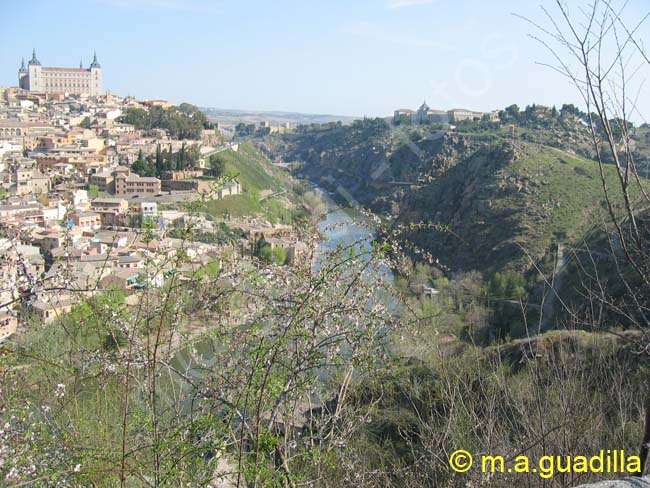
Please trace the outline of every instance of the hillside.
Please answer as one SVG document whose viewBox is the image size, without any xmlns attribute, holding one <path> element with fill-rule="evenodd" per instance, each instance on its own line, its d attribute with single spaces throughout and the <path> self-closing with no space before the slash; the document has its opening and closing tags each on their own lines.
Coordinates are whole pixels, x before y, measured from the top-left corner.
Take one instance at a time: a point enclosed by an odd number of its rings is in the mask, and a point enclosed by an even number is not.
<svg viewBox="0 0 650 488">
<path fill-rule="evenodd" d="M 527 272 L 531 267 L 530 256 L 534 262 L 549 265 L 557 243 L 570 244 L 581 238 L 589 228 L 602 222 L 603 200 L 598 163 L 558 148 L 538 143 L 553 140 L 554 130 L 528 127 L 526 138 L 508 138 L 504 127 L 493 127 L 483 131 L 468 130 L 444 131 L 434 127 L 392 127 L 379 119 L 356 122 L 349 127 L 329 127 L 285 136 L 276 141 L 271 150 L 274 156 L 287 162 L 298 161 L 301 173 L 335 189 L 342 186 L 361 203 L 377 212 L 393 216 L 398 223 L 408 224 L 421 221 L 429 221 L 448 226 L 450 233 L 418 232 L 409 236 L 452 270 L 476 269 L 488 273 L 509 268 Z M 606 168 L 606 177 L 615 189 L 613 168 Z M 576 130 L 575 138 L 584 137 L 584 132 Z"/>
<path fill-rule="evenodd" d="M 254 217 L 263 219 L 273 224 L 281 223 L 288 224 L 292 223 L 296 217 L 302 215 L 302 203 L 299 196 L 292 190 L 295 183 L 287 173 L 275 167 L 266 156 L 250 144 L 245 143 L 239 145 L 238 152 L 229 149 L 212 156 L 212 163 L 220 165 L 224 174 L 234 175 L 240 183 L 242 190 L 241 194 L 205 202 L 200 209 L 219 219 L 226 217 Z"/>
<path fill-rule="evenodd" d="M 526 271 L 532 264 L 526 253 L 537 263 L 552 256 L 555 243 L 571 243 L 581 238 L 590 227 L 603 221 L 604 201 L 597 163 L 550 148 L 527 143 L 511 145 L 507 143 L 495 143 L 480 148 L 461 160 L 439 177 L 404 196 L 400 220 L 404 222 L 430 220 L 448 225 L 453 234 L 427 234 L 414 236 L 419 243 L 437 255 L 441 255 L 449 266 L 456 269 L 476 269 L 489 272 L 510 268 Z M 611 169 L 607 175 L 613 187 L 615 174 Z"/>
<path fill-rule="evenodd" d="M 288 181 L 286 173 L 276 168 L 266 156 L 250 144 L 244 143 L 239 146 L 238 152 L 230 149 L 212 156 L 212 160 L 217 159 L 223 162 L 225 171 L 236 174 L 245 192 L 252 193 L 257 193 L 267 191 L 271 191 L 276 192 L 281 190 Z"/>
</svg>

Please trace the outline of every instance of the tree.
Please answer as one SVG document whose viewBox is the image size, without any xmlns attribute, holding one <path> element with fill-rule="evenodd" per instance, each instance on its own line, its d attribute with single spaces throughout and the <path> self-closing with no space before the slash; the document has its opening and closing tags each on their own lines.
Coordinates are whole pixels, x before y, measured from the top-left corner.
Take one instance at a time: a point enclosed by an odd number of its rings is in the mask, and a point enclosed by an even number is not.
<svg viewBox="0 0 650 488">
<path fill-rule="evenodd" d="M 606 310 L 608 316 L 639 330 L 641 334 L 637 347 L 646 364 L 650 361 L 648 334 L 650 324 L 647 313 L 650 294 L 650 257 L 648 253 L 648 232 L 644 210 L 650 203 L 650 199 L 638 172 L 631 120 L 633 114 L 644 118 L 636 101 L 643 96 L 644 85 L 635 76 L 641 66 L 650 67 L 650 57 L 645 49 L 640 28 L 648 20 L 648 13 L 639 20 L 628 21 L 626 3 L 603 1 L 585 2 L 574 11 L 563 2 L 556 0 L 556 18 L 547 12 L 548 26 L 526 19 L 538 31 L 534 37 L 548 50 L 553 60 L 552 68 L 563 75 L 575 87 L 587 112 L 580 114 L 587 126 L 599 169 L 605 207 L 610 225 L 602 231 L 608 235 L 609 258 L 617 270 L 616 277 L 626 291 L 623 296 L 611 297 L 612 289 L 598 277 L 594 286 L 583 291 L 589 308 Z M 643 473 L 650 446 L 650 379 L 646 374 L 644 391 L 640 392 L 645 413 L 645 426 L 642 434 L 640 453 L 641 462 L 640 473 Z M 610 185 L 605 173 L 612 168 L 616 175 L 616 184 Z M 576 107 L 564 105 L 561 112 L 578 116 Z M 595 329 L 599 318 L 591 316 Z M 590 252 L 589 259 L 594 259 Z"/>
<path fill-rule="evenodd" d="M 133 214 L 129 216 L 129 220 L 128 225 L 130 228 L 134 228 L 136 229 L 141 227 L 143 223 L 142 215 L 138 213 L 139 214 Z"/>
<path fill-rule="evenodd" d="M 162 152 L 163 166 L 164 170 L 170 171 L 174 169 L 173 154 L 170 150 L 164 149 Z"/>
<path fill-rule="evenodd" d="M 88 187 L 88 196 L 91 198 L 97 198 L 99 195 L 99 189 L 98 185 L 92 184 L 91 183 Z"/>
<path fill-rule="evenodd" d="M 241 258 L 229 252 L 209 263 L 191 258 L 186 251 L 191 242 L 184 241 L 170 254 L 149 260 L 137 273 L 140 292 L 118 302 L 104 302 L 105 295 L 92 295 L 70 288 L 81 303 L 68 317 L 62 315 L 49 331 L 42 327 L 28 328 L 30 368 L 6 367 L 16 359 L 25 361 L 22 347 L 15 353 L 12 344 L 2 344 L 0 385 L 5 392 L 2 404 L 3 432 L 10 430 L 1 452 L 3 482 L 69 486 L 140 486 L 143 479 L 148 486 L 210 486 L 221 476 L 238 486 L 286 486 L 310 476 L 297 463 L 309 451 L 322 469 L 329 463 L 327 452 L 338 452 L 366 422 L 364 418 L 346 414 L 355 374 L 370 380 L 380 364 L 387 364 L 385 332 L 400 329 L 395 317 L 383 303 L 371 303 L 379 291 L 387 291 L 388 282 L 365 282 L 366 270 L 385 264 L 387 246 L 329 250 L 316 270 L 310 260 L 279 270 L 268 270 L 262 261 L 242 266 Z M 206 346 L 187 348 L 187 365 L 174 360 L 176 347 L 185 350 L 185 343 L 171 344 L 192 323 L 193 339 Z M 279 430 L 288 420 L 301 416 L 304 403 L 318 402 L 308 413 L 313 420 L 304 424 L 304 428 Z M 145 222 L 139 236 L 145 247 L 158 238 Z M 286 258 L 280 250 L 269 253 L 267 258 L 280 265 Z M 336 410 L 317 413 L 316 407 L 337 404 Z M 354 429 L 339 431 L 339 418 Z M 203 353 L 212 358 L 196 368 Z M 163 279 L 160 289 L 149 285 Z M 216 353 L 226 345 L 228 353 Z"/>
<path fill-rule="evenodd" d="M 515 121 L 519 120 L 520 114 L 520 110 L 518 105 L 514 104 L 507 107 L 506 106 L 505 113 L 509 120 Z"/>
<path fill-rule="evenodd" d="M 167 130 L 172 138 L 181 139 L 200 139 L 202 130 L 210 125 L 204 114 L 195 107 L 189 104 L 181 104 L 182 108 L 176 107 L 172 107 L 165 109 L 155 106 L 152 107 L 147 110 L 138 108 L 129 108 L 124 116 L 119 120 L 133 125 L 138 129 L 143 130 L 148 130 L 154 128 L 158 128 Z"/>
<path fill-rule="evenodd" d="M 131 170 L 135 173 L 141 176 L 151 177 L 152 176 L 156 176 L 156 168 L 151 166 L 147 160 L 137 159 L 131 166 Z"/>
<path fill-rule="evenodd" d="M 200 159 L 201 159 L 200 144 L 194 144 L 186 148 L 185 155 L 186 167 L 193 169 L 197 167 Z"/>
<path fill-rule="evenodd" d="M 226 162 L 222 156 L 218 153 L 211 156 L 209 163 L 212 170 L 214 176 L 219 177 L 225 174 L 226 168 Z"/>
<path fill-rule="evenodd" d="M 268 262 L 278 265 L 285 265 L 287 257 L 285 250 L 281 247 L 272 248 L 269 244 L 265 244 L 260 248 L 259 253 L 259 257 Z"/>
<path fill-rule="evenodd" d="M 164 163 L 163 156 L 160 143 L 159 145 L 158 143 L 156 147 L 155 160 L 155 168 L 156 176 L 160 176 L 161 174 L 165 169 Z"/>
<path fill-rule="evenodd" d="M 255 124 L 246 124 L 241 122 L 236 125 L 235 130 L 235 135 L 239 137 L 244 137 L 254 135 L 256 128 Z"/>
<path fill-rule="evenodd" d="M 573 104 L 563 104 L 560 110 L 561 115 L 564 116 L 570 115 L 574 116 L 581 117 L 584 115 L 581 110 L 580 110 Z"/>
<path fill-rule="evenodd" d="M 88 129 L 92 126 L 92 122 L 90 118 L 87 116 L 81 121 L 80 126 L 83 128 Z"/>
</svg>

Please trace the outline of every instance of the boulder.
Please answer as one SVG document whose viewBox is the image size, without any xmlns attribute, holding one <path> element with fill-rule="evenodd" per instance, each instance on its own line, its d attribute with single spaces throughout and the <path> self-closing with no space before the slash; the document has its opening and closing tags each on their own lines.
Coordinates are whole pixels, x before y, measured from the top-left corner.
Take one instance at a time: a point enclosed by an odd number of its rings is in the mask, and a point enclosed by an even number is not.
<svg viewBox="0 0 650 488">
<path fill-rule="evenodd" d="M 585 484 L 573 488 L 650 488 L 650 476 L 641 478 L 633 477 L 625 478 L 620 480 L 599 482 L 592 484 Z"/>
</svg>

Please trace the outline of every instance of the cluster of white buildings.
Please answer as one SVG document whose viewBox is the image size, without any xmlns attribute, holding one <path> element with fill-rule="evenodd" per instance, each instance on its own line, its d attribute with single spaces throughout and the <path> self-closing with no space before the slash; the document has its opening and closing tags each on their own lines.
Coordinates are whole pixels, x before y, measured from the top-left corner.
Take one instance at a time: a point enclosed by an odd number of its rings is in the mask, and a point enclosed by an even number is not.
<svg viewBox="0 0 650 488">
<path fill-rule="evenodd" d="M 156 202 L 144 201 L 132 206 L 127 199 L 111 197 L 88 198 L 87 190 L 70 188 L 64 192 L 49 193 L 46 200 L 36 195 L 13 196 L 3 200 L 0 205 L 0 294 L 0 341 L 15 332 L 22 318 L 35 315 L 47 323 L 68 312 L 80 296 L 89 295 L 109 289 L 133 291 L 146 287 L 162 285 L 166 263 L 170 266 L 177 251 L 182 245 L 184 254 L 202 264 L 217 258 L 224 251 L 222 246 L 182 241 L 159 231 L 157 240 L 146 240 L 138 229 L 141 221 L 152 221 L 160 228 L 170 227 L 178 222 L 191 217 L 180 211 L 160 211 Z M 206 232 L 215 224 L 208 221 L 198 222 Z"/>
<path fill-rule="evenodd" d="M 80 296 L 114 288 L 133 292 L 144 287 L 162 286 L 166 265 L 182 245 L 179 239 L 165 237 L 164 229 L 189 216 L 179 211 L 160 211 L 159 200 L 163 195 L 161 179 L 135 174 L 130 166 L 138 157 L 153 155 L 161 144 L 169 152 L 176 152 L 184 145 L 198 144 L 202 155 L 217 151 L 210 147 L 215 131 L 205 131 L 205 139 L 194 141 L 173 140 L 162 130 L 141 131 L 119 120 L 129 107 L 146 108 L 152 104 L 95 90 L 73 89 L 75 70 L 65 73 L 42 67 L 35 56 L 20 76 L 20 87 L 0 88 L 0 341 L 15 333 L 25 318 L 36 316 L 47 323 L 70 311 Z M 171 172 L 164 196 L 198 191 L 207 179 L 200 175 L 181 175 Z M 223 254 L 223 246 L 183 242 L 183 252 L 199 265 Z M 139 228 L 142 221 L 153 221 L 159 229 L 157 240 L 144 242 Z M 218 198 L 242 192 L 236 180 L 220 189 Z M 89 70 L 91 84 L 95 71 L 101 69 L 95 59 Z M 214 223 L 204 220 L 198 224 L 208 233 Z M 68 80 L 60 83 L 53 73 L 57 73 Z M 153 273 L 147 263 L 155 263 Z M 61 91 L 53 89 L 63 83 Z"/>
</svg>

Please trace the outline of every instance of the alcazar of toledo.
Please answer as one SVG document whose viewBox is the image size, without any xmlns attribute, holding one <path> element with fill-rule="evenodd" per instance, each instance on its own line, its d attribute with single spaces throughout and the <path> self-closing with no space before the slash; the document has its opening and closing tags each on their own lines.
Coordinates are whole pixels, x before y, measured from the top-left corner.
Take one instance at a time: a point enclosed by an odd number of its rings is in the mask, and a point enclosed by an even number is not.
<svg viewBox="0 0 650 488">
<path fill-rule="evenodd" d="M 82 62 L 78 68 L 44 67 L 37 58 L 34 50 L 31 59 L 26 67 L 23 59 L 18 75 L 20 88 L 34 92 L 49 94 L 65 94 L 99 96 L 102 91 L 102 69 L 95 52 L 90 68 L 83 68 Z"/>
</svg>

